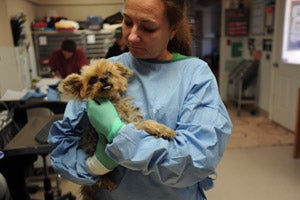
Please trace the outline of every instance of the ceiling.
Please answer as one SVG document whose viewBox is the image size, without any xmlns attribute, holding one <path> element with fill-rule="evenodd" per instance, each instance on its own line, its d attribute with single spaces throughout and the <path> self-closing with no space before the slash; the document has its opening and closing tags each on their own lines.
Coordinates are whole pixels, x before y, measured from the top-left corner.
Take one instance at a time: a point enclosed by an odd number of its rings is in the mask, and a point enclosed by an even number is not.
<svg viewBox="0 0 300 200">
<path fill-rule="evenodd" d="M 63 6 L 72 5 L 94 5 L 109 4 L 122 5 L 124 0 L 87 0 L 26 0 L 34 4 L 44 6 L 58 6 L 65 5 Z"/>
<path fill-rule="evenodd" d="M 33 3 L 34 3 L 38 5 L 55 5 L 59 4 L 60 5 L 65 4 L 63 5 L 74 4 L 82 4 L 83 2 L 86 4 L 92 4 L 99 3 L 99 0 L 60 0 L 26 0 Z M 199 6 L 204 7 L 206 7 L 214 4 L 218 2 L 221 2 L 221 0 L 187 0 L 191 3 L 190 4 Z M 102 3 L 107 3 L 105 2 L 114 3 L 121 3 L 124 1 L 120 0 L 102 0 L 101 4 Z"/>
</svg>

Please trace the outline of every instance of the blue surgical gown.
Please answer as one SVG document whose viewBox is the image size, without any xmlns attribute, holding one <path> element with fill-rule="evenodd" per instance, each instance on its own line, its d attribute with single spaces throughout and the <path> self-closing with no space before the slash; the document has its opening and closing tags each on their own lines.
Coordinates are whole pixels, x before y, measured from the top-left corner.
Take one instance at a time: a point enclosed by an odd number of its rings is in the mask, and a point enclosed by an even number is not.
<svg viewBox="0 0 300 200">
<path fill-rule="evenodd" d="M 232 126 L 229 116 L 219 94 L 217 83 L 207 63 L 195 57 L 189 57 L 173 61 L 161 62 L 150 60 L 136 59 L 129 52 L 109 59 L 120 62 L 132 69 L 134 74 L 129 83 L 127 95 L 134 97 L 134 105 L 139 107 L 145 119 L 152 119 L 176 130 L 177 134 L 175 138 L 171 140 L 155 137 L 142 130 L 137 130 L 133 124 L 127 124 L 116 135 L 112 143 L 107 145 L 106 153 L 119 164 L 111 178 L 117 183 L 117 187 L 114 191 L 98 190 L 99 199 L 114 200 L 122 199 L 135 200 L 203 200 L 203 189 L 209 188 L 212 183 L 207 177 L 213 173 L 225 150 L 231 132 Z M 50 158 L 52 166 L 65 178 L 81 185 L 87 185 L 95 183 L 101 177 L 89 174 L 86 164 L 87 155 L 78 147 L 78 141 L 87 122 L 86 108 L 87 101 L 80 103 L 70 100 L 66 108 L 63 120 L 54 123 L 47 140 L 55 146 Z"/>
</svg>

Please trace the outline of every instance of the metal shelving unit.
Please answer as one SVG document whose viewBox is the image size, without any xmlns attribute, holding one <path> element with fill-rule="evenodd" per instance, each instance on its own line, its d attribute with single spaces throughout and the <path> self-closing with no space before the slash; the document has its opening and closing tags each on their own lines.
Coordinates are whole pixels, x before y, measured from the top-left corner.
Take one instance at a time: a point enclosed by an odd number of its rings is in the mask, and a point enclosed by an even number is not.
<svg viewBox="0 0 300 200">
<path fill-rule="evenodd" d="M 258 82 L 258 74 L 259 62 L 254 60 L 242 60 L 229 74 L 229 80 L 227 90 L 227 94 L 229 98 L 230 99 L 237 103 L 238 111 L 237 109 L 237 114 L 239 117 L 241 110 L 241 108 L 243 104 L 253 104 L 254 106 L 254 110 L 253 108 L 252 114 L 256 114 L 258 106 L 258 87 L 259 89 Z M 249 96 L 245 95 L 245 91 L 252 86 L 254 89 L 253 95 Z"/>
<path fill-rule="evenodd" d="M 49 76 L 50 71 L 50 67 L 48 65 L 48 61 L 53 50 L 60 48 L 61 42 L 65 39 L 71 39 L 75 41 L 77 45 L 77 47 L 82 49 L 86 52 L 88 59 L 104 58 L 107 51 L 109 47 L 113 44 L 114 40 L 114 31 L 99 30 L 101 31 L 81 30 L 73 32 L 45 32 L 41 31 L 37 32 L 33 32 L 33 38 L 35 50 L 37 66 L 37 71 L 39 76 L 44 77 Z"/>
</svg>

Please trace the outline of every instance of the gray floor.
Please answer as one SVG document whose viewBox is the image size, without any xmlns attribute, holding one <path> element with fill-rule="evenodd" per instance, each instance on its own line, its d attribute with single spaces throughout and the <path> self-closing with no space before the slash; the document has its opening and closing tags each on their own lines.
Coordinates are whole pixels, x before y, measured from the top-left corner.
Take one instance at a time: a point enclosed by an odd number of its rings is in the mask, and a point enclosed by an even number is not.
<svg viewBox="0 0 300 200">
<path fill-rule="evenodd" d="M 300 159 L 293 159 L 293 146 L 282 146 L 280 147 L 264 147 L 256 148 L 234 149 L 230 149 L 225 152 L 223 159 L 217 168 L 218 176 L 215 187 L 211 190 L 206 192 L 208 200 L 300 200 Z"/>
<path fill-rule="evenodd" d="M 227 149 L 222 160 L 217 169 L 218 175 L 215 187 L 211 190 L 206 192 L 208 200 L 300 200 L 300 159 L 293 159 L 293 146 L 277 146 L 275 147 L 241 148 L 235 149 Z M 73 183 L 63 180 L 61 185 L 64 193 L 71 191 L 78 197 L 77 200 L 82 200 L 79 196 L 79 187 Z M 43 193 L 41 192 L 33 195 L 34 199 L 43 199 Z"/>
<path fill-rule="evenodd" d="M 206 193 L 208 200 L 300 200 L 300 159 L 292 159 L 293 147 L 291 146 L 276 147 L 243 148 L 239 149 L 228 149 L 225 153 L 223 158 L 217 169 L 218 177 L 214 188 Z M 63 194 L 70 191 L 77 196 L 77 200 L 81 200 L 79 193 L 79 186 L 63 179 L 61 187 L 62 186 Z M 33 199 L 43 199 L 43 192 L 33 195 Z"/>
<path fill-rule="evenodd" d="M 242 148 L 243 149 L 228 149 L 225 153 L 223 158 L 217 169 L 218 177 L 214 188 L 206 193 L 208 200 L 300 200 L 300 159 L 293 159 L 293 146 L 278 146 L 276 147 Z M 62 187 L 65 192 L 70 191 L 77 195 L 79 200 L 81 199 L 78 194 L 79 187 L 67 181 L 63 181 Z"/>
</svg>

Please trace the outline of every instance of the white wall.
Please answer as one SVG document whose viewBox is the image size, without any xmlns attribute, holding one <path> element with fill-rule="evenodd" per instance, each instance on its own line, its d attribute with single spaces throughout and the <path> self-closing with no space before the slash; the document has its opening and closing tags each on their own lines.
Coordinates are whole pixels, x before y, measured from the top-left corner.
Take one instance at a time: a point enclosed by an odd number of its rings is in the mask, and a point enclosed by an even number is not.
<svg viewBox="0 0 300 200">
<path fill-rule="evenodd" d="M 16 62 L 12 36 L 10 29 L 10 24 L 8 15 L 7 8 L 6 0 L 0 0 L 0 22 L 1 26 L 0 33 L 1 37 L 0 38 L 0 95 L 1 97 L 8 88 L 19 89 L 21 88 L 21 85 L 17 77 L 17 66 Z"/>
<path fill-rule="evenodd" d="M 262 50 L 262 39 L 266 38 L 267 39 L 276 39 L 271 35 L 250 35 L 243 37 L 229 37 L 225 36 L 225 10 L 228 5 L 230 1 L 228 0 L 222 0 L 222 6 L 221 25 L 222 23 L 220 46 L 220 72 L 219 77 L 220 93 L 223 100 L 227 101 L 227 95 L 228 75 L 229 71 L 226 68 L 226 63 L 231 62 L 237 62 L 243 58 L 248 59 L 252 59 L 248 49 L 248 38 L 254 38 L 256 42 L 256 50 Z M 262 57 L 260 62 L 259 75 L 259 91 L 257 91 L 259 100 L 258 103 L 260 108 L 266 111 L 269 111 L 271 79 L 271 73 L 272 65 L 271 60 L 272 53 L 270 52 L 262 51 Z M 229 44 L 234 42 L 243 42 L 243 54 L 241 58 L 233 58 L 231 55 L 231 45 Z M 245 1 L 247 7 L 251 7 L 251 0 Z M 269 59 L 266 58 L 268 53 L 270 57 Z"/>
<path fill-rule="evenodd" d="M 15 52 L 13 47 L 0 47 L 0 95 L 2 96 L 5 92 L 8 89 L 21 90 L 22 86 L 19 80 L 18 75 L 17 65 L 16 61 Z"/>
</svg>

